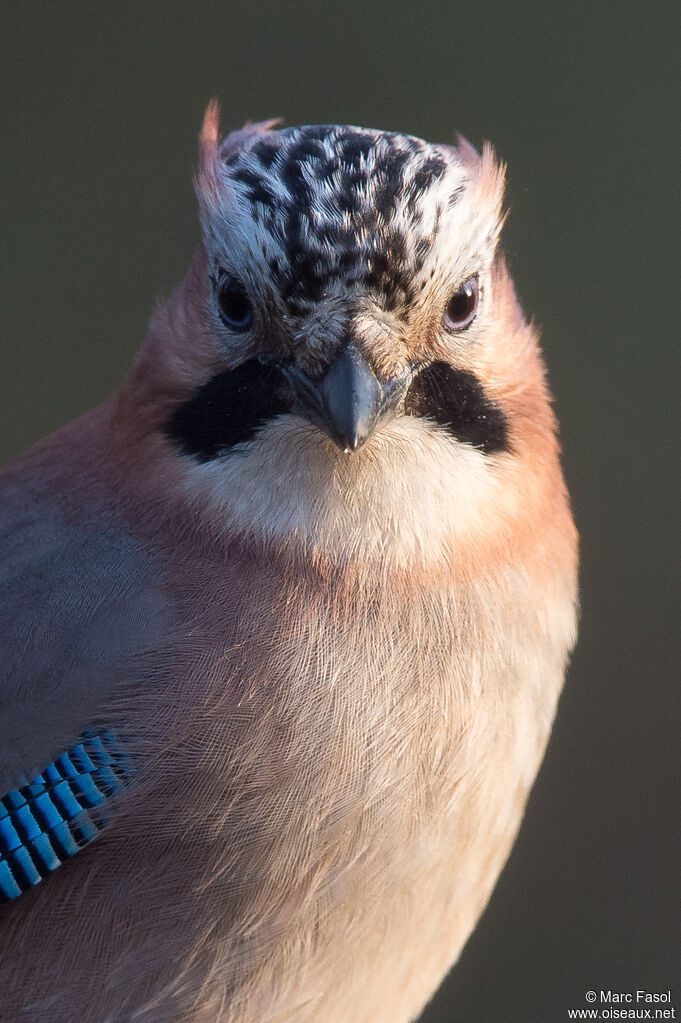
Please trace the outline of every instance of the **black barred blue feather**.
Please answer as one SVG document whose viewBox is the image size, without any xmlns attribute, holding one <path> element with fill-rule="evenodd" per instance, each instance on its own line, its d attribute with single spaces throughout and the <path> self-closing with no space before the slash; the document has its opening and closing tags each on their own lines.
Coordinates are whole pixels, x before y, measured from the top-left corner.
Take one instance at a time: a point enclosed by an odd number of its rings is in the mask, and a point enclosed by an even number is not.
<svg viewBox="0 0 681 1023">
<path fill-rule="evenodd" d="M 109 820 L 101 808 L 124 789 L 133 775 L 132 761 L 124 743 L 112 730 L 85 732 L 80 742 L 60 755 L 29 783 L 6 793 L 0 800 L 0 901 L 12 900 L 37 884 L 96 837 Z"/>
</svg>

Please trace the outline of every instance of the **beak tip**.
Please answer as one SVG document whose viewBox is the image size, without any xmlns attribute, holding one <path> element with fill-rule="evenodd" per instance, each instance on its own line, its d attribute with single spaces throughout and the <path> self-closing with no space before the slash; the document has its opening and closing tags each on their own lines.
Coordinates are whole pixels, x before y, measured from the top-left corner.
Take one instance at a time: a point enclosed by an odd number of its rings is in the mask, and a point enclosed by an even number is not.
<svg viewBox="0 0 681 1023">
<path fill-rule="evenodd" d="M 352 426 L 341 429 L 332 430 L 331 435 L 337 445 L 343 453 L 348 455 L 356 452 L 362 448 L 373 432 L 373 423 L 357 423 Z"/>
<path fill-rule="evenodd" d="M 338 446 L 340 447 L 344 454 L 351 454 L 358 450 L 363 444 L 365 439 L 357 434 L 341 436 L 337 440 Z"/>
</svg>

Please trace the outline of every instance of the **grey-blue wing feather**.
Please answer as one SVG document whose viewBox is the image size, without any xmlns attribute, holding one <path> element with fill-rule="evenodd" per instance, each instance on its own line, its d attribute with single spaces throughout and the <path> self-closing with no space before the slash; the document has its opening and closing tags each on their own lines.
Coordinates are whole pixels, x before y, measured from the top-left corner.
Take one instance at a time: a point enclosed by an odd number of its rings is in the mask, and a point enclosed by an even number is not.
<svg viewBox="0 0 681 1023">
<path fill-rule="evenodd" d="M 107 707 L 127 688 L 144 683 L 146 653 L 163 646 L 167 622 L 163 567 L 147 545 L 105 509 L 81 511 L 76 489 L 69 506 L 53 498 L 48 487 L 9 468 L 0 475 L 0 742 L 0 795 L 43 772 L 44 765 L 73 745 L 87 728 L 111 725 Z"/>
</svg>

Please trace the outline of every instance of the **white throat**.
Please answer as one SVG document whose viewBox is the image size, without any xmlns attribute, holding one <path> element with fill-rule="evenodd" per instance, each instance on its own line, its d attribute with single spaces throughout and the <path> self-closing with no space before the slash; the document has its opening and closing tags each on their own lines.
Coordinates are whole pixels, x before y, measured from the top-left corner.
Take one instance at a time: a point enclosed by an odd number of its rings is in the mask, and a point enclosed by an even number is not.
<svg viewBox="0 0 681 1023">
<path fill-rule="evenodd" d="M 315 427 L 294 415 L 286 415 L 264 426 L 255 438 L 213 462 L 191 466 L 185 473 L 185 487 L 218 527 L 269 543 L 283 543 L 312 557 L 316 553 L 340 565 L 357 560 L 409 564 L 439 561 L 444 552 L 483 534 L 492 527 L 508 497 L 494 473 L 495 458 L 449 438 L 431 424 L 414 417 L 397 417 L 377 431 L 360 451 L 345 455 Z"/>
</svg>

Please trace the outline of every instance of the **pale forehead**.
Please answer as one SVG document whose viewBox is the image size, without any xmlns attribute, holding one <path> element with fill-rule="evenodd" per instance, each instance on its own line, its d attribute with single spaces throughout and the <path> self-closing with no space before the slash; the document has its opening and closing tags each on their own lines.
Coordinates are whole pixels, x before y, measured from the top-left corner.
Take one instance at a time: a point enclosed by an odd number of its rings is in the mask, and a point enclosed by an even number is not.
<svg viewBox="0 0 681 1023">
<path fill-rule="evenodd" d="M 350 288 L 357 284 L 379 294 L 388 308 L 411 300 L 414 281 L 433 245 L 442 217 L 458 203 L 467 182 L 467 168 L 451 147 L 433 145 L 412 136 L 345 126 L 307 126 L 254 135 L 243 149 L 224 154 L 220 172 L 226 176 L 240 207 L 250 221 L 251 249 L 266 258 L 268 275 L 292 310 L 303 313 L 323 296 L 332 280 Z"/>
</svg>

